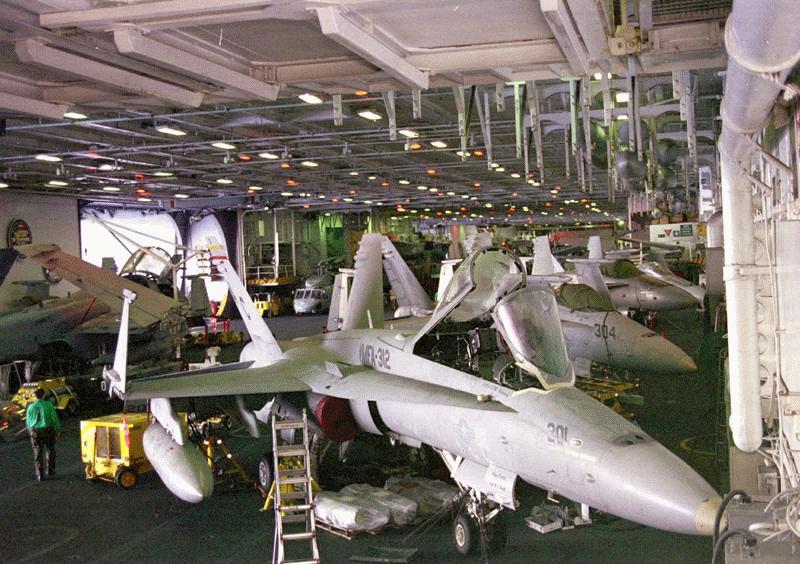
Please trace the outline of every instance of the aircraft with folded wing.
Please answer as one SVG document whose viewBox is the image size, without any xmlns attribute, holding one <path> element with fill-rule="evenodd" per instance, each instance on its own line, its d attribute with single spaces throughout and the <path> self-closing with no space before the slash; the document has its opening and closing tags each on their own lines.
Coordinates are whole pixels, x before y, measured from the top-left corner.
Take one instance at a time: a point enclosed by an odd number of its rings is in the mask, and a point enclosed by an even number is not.
<svg viewBox="0 0 800 564">
<path fill-rule="evenodd" d="M 276 399 L 251 415 L 265 424 L 283 392 L 301 392 L 321 432 L 337 442 L 351 440 L 359 431 L 381 435 L 412 446 L 431 445 L 442 457 L 463 494 L 468 518 L 491 531 L 502 509 L 516 509 L 515 486 L 519 479 L 584 504 L 653 527 L 689 534 L 710 534 L 719 498 L 712 488 L 692 469 L 638 427 L 574 387 L 574 373 L 566 351 L 555 296 L 549 287 L 530 283 L 522 262 L 505 248 L 480 248 L 461 264 L 429 319 L 418 332 L 406 332 L 385 327 L 382 293 L 382 235 L 365 234 L 356 255 L 354 277 L 341 330 L 279 344 L 253 306 L 239 278 L 225 256 L 212 256 L 212 261 L 226 280 L 252 339 L 244 349 L 238 363 L 182 373 L 135 379 L 126 378 L 127 313 L 138 298 L 133 294 L 125 294 L 117 357 L 104 376 L 108 391 L 125 400 L 149 398 L 154 420 L 145 435 L 145 448 L 159 475 L 171 491 L 186 501 L 199 502 L 210 495 L 214 486 L 206 461 L 182 434 L 170 399 L 214 395 L 276 394 Z M 490 362 L 497 369 L 496 378 L 481 377 L 481 365 Z"/>
</svg>

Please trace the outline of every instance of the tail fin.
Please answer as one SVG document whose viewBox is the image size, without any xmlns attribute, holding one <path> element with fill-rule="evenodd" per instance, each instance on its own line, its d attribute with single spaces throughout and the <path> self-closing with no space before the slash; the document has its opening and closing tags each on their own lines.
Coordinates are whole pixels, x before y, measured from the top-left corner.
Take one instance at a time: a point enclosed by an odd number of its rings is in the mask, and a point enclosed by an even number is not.
<svg viewBox="0 0 800 564">
<path fill-rule="evenodd" d="M 434 305 L 405 261 L 388 238 L 383 235 L 382 242 L 383 266 L 396 297 L 398 306 L 398 315 L 410 314 L 416 311 L 423 311 L 429 313 L 433 310 Z"/>
<path fill-rule="evenodd" d="M 569 262 L 574 263 L 577 276 L 577 281 L 588 286 L 612 303 L 608 288 L 606 284 L 600 269 L 600 264 L 610 262 L 606 260 L 582 259 L 574 259 Z"/>
<path fill-rule="evenodd" d="M 113 365 L 110 370 L 105 366 L 103 370 L 103 382 L 111 398 L 114 395 L 124 399 L 126 388 L 128 346 L 130 307 L 131 303 L 136 300 L 137 295 L 133 292 L 127 289 L 123 289 L 122 294 L 123 302 L 120 320 L 120 327 Z"/>
<path fill-rule="evenodd" d="M 199 276 L 190 276 L 191 284 L 190 303 L 192 315 L 197 315 L 210 316 L 211 312 L 209 299 L 205 277 Z"/>
<path fill-rule="evenodd" d="M 534 242 L 534 257 L 532 271 L 533 276 L 542 275 L 549 275 L 564 272 L 563 267 L 552 254 L 547 236 L 538 236 Z"/>
<path fill-rule="evenodd" d="M 355 257 L 355 272 L 345 317 L 342 327 L 343 330 L 370 328 L 384 328 L 382 249 L 382 234 L 364 234 Z"/>
<path fill-rule="evenodd" d="M 257 364 L 269 364 L 283 357 L 282 352 L 276 340 L 259 314 L 244 286 L 226 256 L 216 254 L 222 247 L 215 238 L 209 238 L 208 240 L 212 263 L 223 277 L 228 286 L 252 341 L 254 345 L 255 359 Z"/>
<path fill-rule="evenodd" d="M 350 282 L 353 277 L 355 271 L 351 269 L 340 269 L 339 273 L 335 275 L 334 280 L 328 317 L 326 328 L 328 332 L 341 330 L 344 321 L 344 315 L 347 310 Z"/>
<path fill-rule="evenodd" d="M 454 269 L 455 265 L 461 262 L 461 259 L 447 259 L 442 261 L 440 271 L 439 279 L 436 296 L 437 301 L 441 299 L 454 274 Z"/>
<path fill-rule="evenodd" d="M 602 248 L 602 244 L 599 236 L 590 236 L 587 247 L 589 252 L 589 259 L 604 259 L 604 254 Z"/>
</svg>

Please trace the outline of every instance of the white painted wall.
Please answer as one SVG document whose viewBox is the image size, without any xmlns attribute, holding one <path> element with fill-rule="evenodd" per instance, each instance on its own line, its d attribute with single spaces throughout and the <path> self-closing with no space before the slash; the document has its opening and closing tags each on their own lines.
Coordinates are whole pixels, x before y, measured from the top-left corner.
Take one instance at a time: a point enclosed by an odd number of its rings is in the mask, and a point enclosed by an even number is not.
<svg viewBox="0 0 800 564">
<path fill-rule="evenodd" d="M 0 248 L 8 248 L 6 233 L 9 225 L 13 220 L 22 219 L 27 222 L 31 229 L 34 244 L 47 243 L 57 243 L 64 251 L 80 256 L 79 226 L 77 200 L 71 198 L 33 194 L 23 194 L 0 191 Z M 9 304 L 21 298 L 25 292 L 24 286 L 13 284 L 14 281 L 31 280 L 44 280 L 41 267 L 32 261 L 22 261 L 15 264 L 0 289 L 0 306 Z M 54 296 L 64 296 L 77 289 L 66 281 L 50 287 L 50 293 Z"/>
</svg>

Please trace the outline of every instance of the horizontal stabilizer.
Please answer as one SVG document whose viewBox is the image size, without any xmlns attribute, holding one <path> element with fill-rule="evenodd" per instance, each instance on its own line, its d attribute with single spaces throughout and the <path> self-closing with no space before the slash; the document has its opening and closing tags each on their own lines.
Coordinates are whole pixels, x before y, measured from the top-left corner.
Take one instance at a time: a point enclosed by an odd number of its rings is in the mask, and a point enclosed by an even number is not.
<svg viewBox="0 0 800 564">
<path fill-rule="evenodd" d="M 267 394 L 310 390 L 309 386 L 290 374 L 293 361 L 282 359 L 266 367 L 250 368 L 253 362 L 243 362 L 217 366 L 193 371 L 129 380 L 125 399 L 147 399 L 157 397 L 166 397 L 171 398 L 217 396 L 247 394 Z"/>
</svg>

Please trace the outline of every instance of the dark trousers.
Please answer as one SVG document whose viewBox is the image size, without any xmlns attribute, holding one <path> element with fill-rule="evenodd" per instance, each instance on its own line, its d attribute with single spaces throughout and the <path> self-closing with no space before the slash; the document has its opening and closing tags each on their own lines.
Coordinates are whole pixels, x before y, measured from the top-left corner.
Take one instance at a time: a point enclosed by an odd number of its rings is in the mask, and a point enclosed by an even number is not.
<svg viewBox="0 0 800 564">
<path fill-rule="evenodd" d="M 33 449 L 36 474 L 37 478 L 42 478 L 45 474 L 45 468 L 47 476 L 55 473 L 55 469 L 56 455 L 55 451 L 56 433 L 53 428 L 45 428 L 37 430 L 31 430 L 30 435 Z"/>
</svg>

